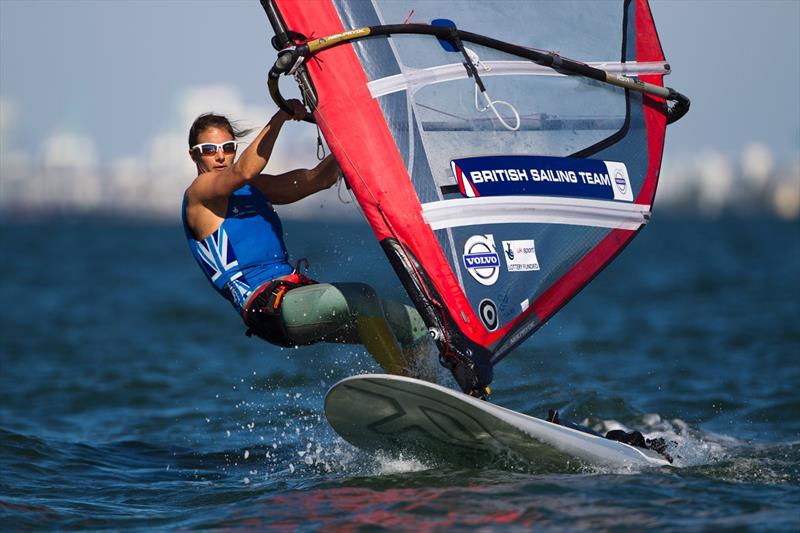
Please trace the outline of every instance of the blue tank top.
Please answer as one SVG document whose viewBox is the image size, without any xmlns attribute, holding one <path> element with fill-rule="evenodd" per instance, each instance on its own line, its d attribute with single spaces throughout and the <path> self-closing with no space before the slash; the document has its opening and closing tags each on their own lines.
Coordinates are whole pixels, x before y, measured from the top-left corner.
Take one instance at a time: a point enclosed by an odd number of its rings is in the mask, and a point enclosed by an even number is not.
<svg viewBox="0 0 800 533">
<path fill-rule="evenodd" d="M 292 272 L 284 241 L 281 221 L 268 200 L 258 189 L 246 184 L 229 196 L 226 216 L 218 229 L 201 241 L 195 239 L 186 221 L 186 199 L 184 195 L 182 211 L 183 226 L 191 252 L 207 278 L 221 295 L 231 302 L 239 314 L 252 291 L 264 283 Z"/>
</svg>

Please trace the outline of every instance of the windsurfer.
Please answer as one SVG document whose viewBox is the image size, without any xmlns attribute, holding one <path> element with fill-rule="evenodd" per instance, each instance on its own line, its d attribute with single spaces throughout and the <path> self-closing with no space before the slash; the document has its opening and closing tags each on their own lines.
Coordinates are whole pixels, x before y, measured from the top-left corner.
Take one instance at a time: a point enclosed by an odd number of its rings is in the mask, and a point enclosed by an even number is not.
<svg viewBox="0 0 800 533">
<path fill-rule="evenodd" d="M 289 102 L 293 115 L 279 110 L 234 162 L 240 138 L 249 133 L 236 127 L 224 116 L 209 113 L 199 116 L 191 126 L 189 134 L 189 154 L 197 169 L 197 177 L 185 192 L 182 213 L 184 229 L 192 254 L 208 279 L 219 293 L 231 302 L 246 324 L 248 336 L 254 334 L 276 345 L 287 346 L 305 345 L 323 341 L 343 343 L 362 343 L 387 372 L 431 379 L 435 378 L 435 363 L 429 364 L 431 343 L 426 326 L 416 310 L 406 305 L 380 299 L 371 287 L 362 283 L 318 283 L 301 273 L 302 260 L 293 268 L 289 263 L 280 220 L 272 205 L 291 203 L 332 186 L 338 178 L 339 169 L 333 156 L 328 156 L 313 169 L 297 169 L 279 175 L 262 174 L 283 124 L 288 120 L 301 120 L 306 112 L 298 100 Z"/>
</svg>

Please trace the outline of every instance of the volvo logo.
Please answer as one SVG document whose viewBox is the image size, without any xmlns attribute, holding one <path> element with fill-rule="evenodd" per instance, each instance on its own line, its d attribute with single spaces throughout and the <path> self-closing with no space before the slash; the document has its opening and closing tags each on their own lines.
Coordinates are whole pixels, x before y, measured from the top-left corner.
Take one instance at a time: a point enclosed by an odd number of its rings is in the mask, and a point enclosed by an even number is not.
<svg viewBox="0 0 800 533">
<path fill-rule="evenodd" d="M 493 236 L 490 234 L 486 235 L 475 235 L 466 240 L 464 247 L 463 261 L 465 267 L 472 277 L 481 284 L 488 286 L 492 285 L 497 281 L 499 274 L 499 258 L 497 253 Z"/>
</svg>

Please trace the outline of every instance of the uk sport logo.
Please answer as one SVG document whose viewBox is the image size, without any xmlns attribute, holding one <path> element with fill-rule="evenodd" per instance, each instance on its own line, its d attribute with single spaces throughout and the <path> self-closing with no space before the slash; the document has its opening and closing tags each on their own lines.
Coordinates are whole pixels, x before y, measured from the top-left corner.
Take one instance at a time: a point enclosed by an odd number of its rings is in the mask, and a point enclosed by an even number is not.
<svg viewBox="0 0 800 533">
<path fill-rule="evenodd" d="M 534 271 L 540 270 L 539 263 L 536 255 L 535 244 L 534 240 L 512 240 L 508 241 L 502 241 L 502 246 L 505 253 L 507 268 L 509 272 Z"/>
<path fill-rule="evenodd" d="M 493 235 L 489 234 L 485 235 L 475 235 L 466 240 L 464 247 L 463 262 L 465 267 L 472 277 L 479 283 L 486 286 L 491 286 L 496 282 L 499 276 L 500 264 L 499 257 L 497 253 Z"/>
</svg>

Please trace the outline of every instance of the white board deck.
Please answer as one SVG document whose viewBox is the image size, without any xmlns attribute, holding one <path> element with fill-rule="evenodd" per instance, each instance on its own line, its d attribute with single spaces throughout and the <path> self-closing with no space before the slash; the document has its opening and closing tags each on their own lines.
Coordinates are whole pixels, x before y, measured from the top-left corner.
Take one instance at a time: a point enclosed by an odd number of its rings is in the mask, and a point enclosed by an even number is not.
<svg viewBox="0 0 800 533">
<path fill-rule="evenodd" d="M 367 374 L 347 378 L 332 386 L 325 399 L 325 415 L 336 432 L 354 446 L 367 450 L 419 450 L 445 457 L 467 450 L 487 453 L 490 457 L 514 456 L 534 466 L 558 463 L 568 464 L 576 459 L 587 465 L 619 467 L 666 466 L 669 462 L 654 451 L 642 449 L 522 414 L 432 383 L 402 376 Z"/>
</svg>

